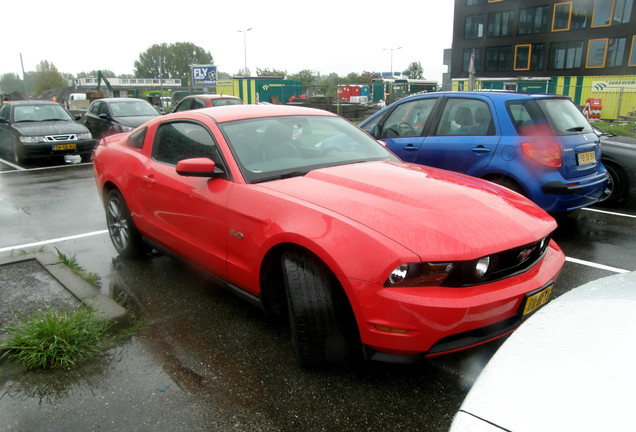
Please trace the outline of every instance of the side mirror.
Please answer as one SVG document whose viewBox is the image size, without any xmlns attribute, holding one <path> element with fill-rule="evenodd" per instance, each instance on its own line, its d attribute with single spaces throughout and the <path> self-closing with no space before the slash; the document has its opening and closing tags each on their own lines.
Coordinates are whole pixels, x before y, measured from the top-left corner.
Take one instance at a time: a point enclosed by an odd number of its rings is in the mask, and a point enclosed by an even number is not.
<svg viewBox="0 0 636 432">
<path fill-rule="evenodd" d="M 101 112 L 98 116 L 99 118 L 104 119 L 109 119 L 109 118 L 108 114 L 102 113 Z"/>
<path fill-rule="evenodd" d="M 373 137 L 378 138 L 380 137 L 381 129 L 377 124 L 374 124 L 369 131 L 369 132 Z"/>
<path fill-rule="evenodd" d="M 214 161 L 208 158 L 192 158 L 190 159 L 185 159 L 178 162 L 176 166 L 176 173 L 182 176 L 197 177 L 214 177 L 224 172 L 217 167 Z"/>
</svg>

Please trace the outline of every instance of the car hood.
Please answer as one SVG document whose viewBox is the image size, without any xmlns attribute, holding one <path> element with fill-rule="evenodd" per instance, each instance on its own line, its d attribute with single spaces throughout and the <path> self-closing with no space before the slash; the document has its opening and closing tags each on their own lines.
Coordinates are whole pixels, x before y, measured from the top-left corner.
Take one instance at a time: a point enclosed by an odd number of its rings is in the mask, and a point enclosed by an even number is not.
<svg viewBox="0 0 636 432">
<path fill-rule="evenodd" d="M 372 229 L 399 243 L 421 257 L 425 256 L 427 260 L 471 259 L 536 241 L 556 229 L 556 222 L 542 210 L 525 198 L 491 183 L 463 175 L 416 165 L 385 162 L 368 162 L 315 170 L 304 176 L 265 183 L 262 186 L 327 209 Z"/>
<path fill-rule="evenodd" d="M 481 373 L 463 403 L 451 427 L 452 432 L 479 430 L 503 430 L 498 428 L 488 429 L 485 421 L 511 432 L 538 431 L 610 431 L 627 430 L 633 427 L 633 397 L 636 386 L 636 346 L 633 339 L 636 332 L 636 272 L 601 278 L 574 289 L 552 301 L 521 325 L 498 350 Z M 482 428 L 475 429 L 476 419 L 483 419 Z"/>
<path fill-rule="evenodd" d="M 73 133 L 88 133 L 88 130 L 85 126 L 73 121 L 47 121 L 43 122 L 31 122 L 15 123 L 11 126 L 22 135 L 27 136 L 64 134 Z"/>
<path fill-rule="evenodd" d="M 117 117 L 112 118 L 118 123 L 122 125 L 135 128 L 159 116 L 160 115 L 153 115 L 149 116 L 139 116 Z"/>
</svg>

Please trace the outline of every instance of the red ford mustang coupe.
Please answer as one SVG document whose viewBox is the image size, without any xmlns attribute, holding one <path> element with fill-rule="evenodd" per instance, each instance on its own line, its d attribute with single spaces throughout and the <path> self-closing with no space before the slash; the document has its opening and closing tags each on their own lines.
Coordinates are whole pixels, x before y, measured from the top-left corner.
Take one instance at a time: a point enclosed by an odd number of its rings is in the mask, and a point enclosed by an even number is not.
<svg viewBox="0 0 636 432">
<path fill-rule="evenodd" d="M 109 233 L 116 250 L 124 257 L 143 255 L 154 248 L 202 268 L 224 286 L 273 315 L 288 316 L 296 358 L 305 366 L 344 362 L 362 355 L 370 359 L 405 362 L 471 347 L 509 333 L 547 300 L 564 262 L 564 254 L 550 237 L 557 224 L 549 215 L 522 196 L 494 184 L 447 171 L 403 163 L 369 135 L 342 118 L 322 110 L 274 105 L 241 105 L 175 113 L 154 119 L 132 132 L 104 138 L 96 150 L 94 164 L 97 185 L 104 202 Z"/>
</svg>

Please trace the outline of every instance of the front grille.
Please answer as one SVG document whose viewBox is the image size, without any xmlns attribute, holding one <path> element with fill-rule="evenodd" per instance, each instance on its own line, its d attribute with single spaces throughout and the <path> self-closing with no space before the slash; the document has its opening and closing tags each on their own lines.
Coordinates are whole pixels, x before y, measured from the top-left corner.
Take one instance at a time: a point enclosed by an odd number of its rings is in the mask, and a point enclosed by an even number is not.
<svg viewBox="0 0 636 432">
<path fill-rule="evenodd" d="M 481 278 L 477 278 L 474 274 L 475 265 L 478 260 L 465 261 L 458 263 L 447 278 L 443 281 L 442 286 L 457 287 L 471 286 L 501 280 L 524 272 L 536 265 L 544 256 L 549 244 L 550 238 L 549 236 L 536 242 L 490 255 L 491 262 L 487 273 Z"/>
<path fill-rule="evenodd" d="M 78 139 L 77 138 L 76 134 L 62 134 L 58 135 L 49 135 L 45 136 L 46 141 L 49 142 L 72 141 L 76 141 Z"/>
</svg>

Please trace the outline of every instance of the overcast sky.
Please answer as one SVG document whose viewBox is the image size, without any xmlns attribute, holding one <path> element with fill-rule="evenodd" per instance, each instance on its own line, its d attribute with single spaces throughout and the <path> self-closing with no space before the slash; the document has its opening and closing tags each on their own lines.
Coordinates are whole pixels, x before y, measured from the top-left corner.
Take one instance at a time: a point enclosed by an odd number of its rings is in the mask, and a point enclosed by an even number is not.
<svg viewBox="0 0 636 432">
<path fill-rule="evenodd" d="M 21 55 L 25 71 L 35 71 L 36 65 L 43 60 L 53 63 L 59 72 L 75 74 L 80 72 L 104 69 L 120 74 L 132 74 L 135 60 L 152 45 L 161 43 L 190 42 L 210 52 L 219 71 L 234 74 L 244 67 L 245 58 L 243 29 L 253 29 L 245 33 L 247 65 L 253 75 L 257 68 L 284 70 L 291 74 L 307 69 L 326 75 L 332 72 L 342 75 L 352 72 L 388 72 L 391 68 L 391 51 L 394 71 L 404 70 L 411 62 L 420 61 L 426 78 L 441 81 L 446 68 L 443 64 L 443 50 L 452 46 L 453 0 L 409 0 L 398 2 L 379 2 L 355 0 L 343 1 L 327 0 L 311 2 L 284 0 L 262 1 L 149 2 L 111 0 L 104 2 L 90 1 L 30 0 L 11 3 L 11 15 L 3 14 L 3 33 L 6 39 L 0 46 L 0 74 L 11 72 L 22 76 Z"/>
</svg>

